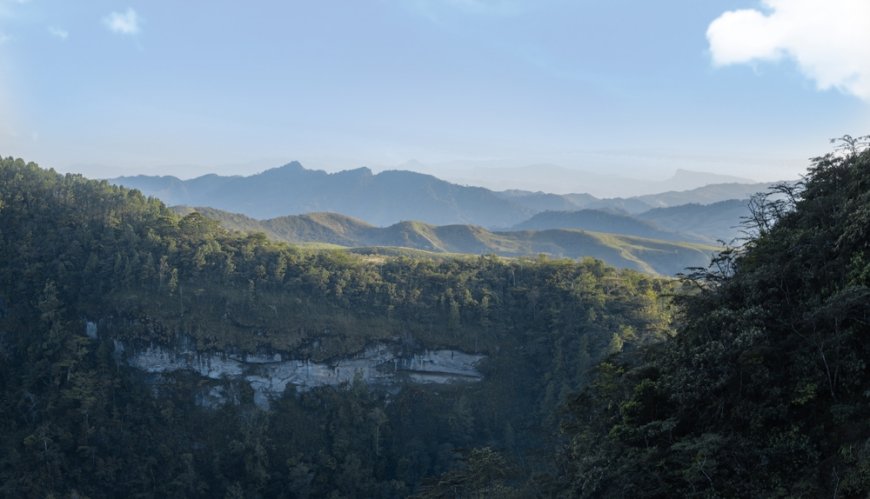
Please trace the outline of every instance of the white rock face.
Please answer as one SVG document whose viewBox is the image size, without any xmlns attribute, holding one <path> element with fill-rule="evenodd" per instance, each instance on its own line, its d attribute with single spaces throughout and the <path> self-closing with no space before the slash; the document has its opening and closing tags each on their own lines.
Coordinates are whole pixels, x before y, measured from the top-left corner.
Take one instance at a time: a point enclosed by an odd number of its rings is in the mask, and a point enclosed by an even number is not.
<svg viewBox="0 0 870 499">
<path fill-rule="evenodd" d="M 294 385 L 298 391 L 306 391 L 318 387 L 348 384 L 357 379 L 370 385 L 396 387 L 405 382 L 437 384 L 480 381 L 482 377 L 476 366 L 483 356 L 450 350 L 427 351 L 410 356 L 398 356 L 387 344 L 376 344 L 358 355 L 328 364 L 295 359 L 283 360 L 282 355 L 229 355 L 218 353 L 202 353 L 191 350 L 176 351 L 153 345 L 146 349 L 127 355 L 126 360 L 129 365 L 150 373 L 165 373 L 186 370 L 214 380 L 226 379 L 245 380 L 255 392 L 255 403 L 262 407 L 268 407 L 269 400 L 281 396 L 289 385 Z M 222 398 L 211 394 L 209 406 Z M 116 345 L 116 351 L 126 351 L 125 345 Z"/>
<path fill-rule="evenodd" d="M 85 333 L 88 338 L 94 340 L 98 339 L 98 334 L 97 323 L 90 321 L 86 321 L 85 326 Z"/>
<path fill-rule="evenodd" d="M 238 401 L 224 386 L 214 386 L 197 394 L 196 395 L 196 403 L 200 406 L 212 409 L 217 409 L 229 403 L 238 403 Z"/>
</svg>

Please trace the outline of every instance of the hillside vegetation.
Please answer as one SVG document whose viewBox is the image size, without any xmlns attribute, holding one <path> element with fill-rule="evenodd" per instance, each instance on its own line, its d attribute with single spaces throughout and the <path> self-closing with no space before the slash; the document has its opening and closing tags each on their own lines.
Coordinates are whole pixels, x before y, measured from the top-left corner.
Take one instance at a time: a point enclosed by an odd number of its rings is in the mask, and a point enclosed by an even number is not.
<svg viewBox="0 0 870 499">
<path fill-rule="evenodd" d="M 779 196 L 756 206 L 751 215 L 758 235 L 740 250 L 724 253 L 710 272 L 697 272 L 687 284 L 696 284 L 697 292 L 684 297 L 678 335 L 638 356 L 621 356 L 601 365 L 594 383 L 572 402 L 565 430 L 571 441 L 562 460 L 571 496 L 588 497 L 867 497 L 870 489 L 870 306 L 870 150 L 866 150 L 867 139 L 847 139 L 839 152 L 815 159 L 803 184 L 780 189 Z"/>
<path fill-rule="evenodd" d="M 436 495 L 441 482 L 465 495 L 527 496 L 540 486 L 524 479 L 553 469 L 547 457 L 558 438 L 556 413 L 566 395 L 584 386 L 590 369 L 609 353 L 636 349 L 669 334 L 671 281 L 610 267 L 596 260 L 502 259 L 495 257 L 412 257 L 295 247 L 270 241 L 264 235 L 231 233 L 196 212 L 182 217 L 137 192 L 72 175 L 59 175 L 19 160 L 0 161 L 0 455 L 0 497 L 404 497 L 414 493 Z M 128 353 L 154 346 L 191 348 L 224 356 L 250 352 L 326 363 L 353 355 L 378 342 L 409 352 L 446 348 L 484 355 L 479 383 L 437 386 L 409 385 L 398 391 L 381 391 L 359 382 L 297 393 L 293 387 L 267 411 L 255 408 L 249 384 L 205 378 L 190 371 L 161 375 L 136 371 L 125 363 Z M 225 390 L 228 404 L 209 408 L 198 401 L 213 389 Z M 356 225 L 321 218 L 337 232 Z"/>
<path fill-rule="evenodd" d="M 678 281 L 611 267 L 595 259 L 506 258 L 449 254 L 382 246 L 352 250 L 294 246 L 270 240 L 264 235 L 229 231 L 200 213 L 178 214 L 135 191 L 9 159 L 0 160 L 0 460 L 1 497 L 653 497 L 867 497 L 870 492 L 870 307 L 870 156 L 866 140 L 847 139 L 844 148 L 815 160 L 804 182 L 751 205 L 749 231 L 756 236 Z M 479 382 L 380 389 L 357 379 L 339 386 L 297 391 L 292 384 L 268 411 L 256 407 L 250 385 L 183 372 L 148 375 L 127 364 L 128 351 L 156 345 L 169 349 L 182 345 L 220 357 L 247 352 L 327 363 L 350 357 L 375 343 L 409 352 L 447 348 L 482 356 Z M 330 215 L 313 215 L 299 231 L 347 236 L 371 228 L 364 223 Z M 406 223 L 391 230 L 439 246 L 472 230 Z M 201 395 L 220 387 L 229 401 L 218 407 L 201 404 Z M 608 239 L 609 246 L 632 245 L 632 239 L 573 231 L 556 232 Z"/>
<path fill-rule="evenodd" d="M 500 231 L 490 231 L 479 226 L 461 225 L 435 226 L 419 222 L 402 222 L 385 228 L 375 227 L 356 219 L 333 213 L 317 213 L 295 216 L 288 216 L 260 221 L 244 216 L 210 208 L 175 207 L 176 211 L 183 214 L 197 212 L 231 230 L 246 232 L 261 232 L 275 240 L 293 243 L 326 243 L 349 247 L 389 247 L 406 248 L 436 253 L 469 254 L 492 254 L 509 257 L 535 256 L 542 254 L 557 258 L 597 258 L 611 265 L 656 274 L 673 275 L 693 266 L 706 265 L 718 249 L 714 245 L 647 239 L 644 234 L 670 235 L 662 231 L 651 230 L 636 230 L 643 235 L 614 234 L 569 228 L 564 229 Z M 650 225 L 633 220 L 614 229 L 646 228 Z M 606 221 L 628 217 L 594 212 L 603 215 Z M 608 223 L 598 223 L 593 226 L 599 230 L 608 228 Z"/>
</svg>

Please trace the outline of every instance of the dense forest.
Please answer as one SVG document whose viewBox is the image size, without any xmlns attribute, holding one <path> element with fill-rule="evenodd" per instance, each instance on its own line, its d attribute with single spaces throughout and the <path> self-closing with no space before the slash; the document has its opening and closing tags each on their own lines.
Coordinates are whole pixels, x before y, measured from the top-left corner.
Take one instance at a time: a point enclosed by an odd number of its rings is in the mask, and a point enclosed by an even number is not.
<svg viewBox="0 0 870 499">
<path fill-rule="evenodd" d="M 9 157 L 0 164 L 0 458 L 0 496 L 17 497 L 866 497 L 870 491 L 870 391 L 868 325 L 870 292 L 870 156 L 865 139 L 847 139 L 836 152 L 815 159 L 803 182 L 753 200 L 748 230 L 758 235 L 677 281 L 611 268 L 596 260 L 506 259 L 493 256 L 447 257 L 365 254 L 289 246 L 260 236 L 230 232 L 195 212 L 183 217 L 135 191 L 48 170 Z M 406 386 L 392 392 L 357 381 L 304 391 L 291 387 L 266 410 L 255 406 L 250 386 L 228 380 L 207 380 L 193 372 L 150 374 L 133 369 L 125 360 L 131 350 L 157 344 L 170 348 L 184 342 L 203 352 L 285 353 L 326 363 L 358 353 L 377 341 L 405 351 L 446 348 L 482 355 L 480 383 Z M 231 403 L 205 407 L 195 396 L 217 382 L 235 394 Z"/>
<path fill-rule="evenodd" d="M 235 497 L 401 497 L 413 494 L 433 496 L 472 493 L 524 496 L 553 482 L 552 450 L 558 444 L 558 408 L 567 395 L 583 386 L 592 367 L 608 354 L 630 350 L 670 334 L 670 281 L 635 272 L 616 270 L 595 260 L 503 259 L 492 256 L 435 258 L 352 254 L 346 251 L 303 249 L 269 241 L 261 234 L 231 233 L 196 213 L 182 217 L 135 191 L 40 168 L 10 157 L 0 166 L 0 358 L 0 484 L 0 494 L 10 497 L 80 496 Z M 359 352 L 376 341 L 412 352 L 443 347 L 483 355 L 480 384 L 408 385 L 397 392 L 380 390 L 360 382 L 297 392 L 292 387 L 266 411 L 254 406 L 250 386 L 223 380 L 234 401 L 218 408 L 199 405 L 196 394 L 216 383 L 188 371 L 159 376 L 131 369 L 124 360 L 131 351 L 156 344 L 172 348 L 182 342 L 204 352 L 286 353 L 325 364 Z"/>
<path fill-rule="evenodd" d="M 760 234 L 739 249 L 723 253 L 712 268 L 688 276 L 699 292 L 681 296 L 678 335 L 637 355 L 612 358 L 599 366 L 593 383 L 571 402 L 564 428 L 571 441 L 561 458 L 566 490 L 578 497 L 867 497 L 870 492 L 870 314 L 870 150 L 866 149 L 868 138 L 845 138 L 836 152 L 815 159 L 801 185 L 780 188 L 770 200 L 756 199 L 750 223 Z"/>
</svg>

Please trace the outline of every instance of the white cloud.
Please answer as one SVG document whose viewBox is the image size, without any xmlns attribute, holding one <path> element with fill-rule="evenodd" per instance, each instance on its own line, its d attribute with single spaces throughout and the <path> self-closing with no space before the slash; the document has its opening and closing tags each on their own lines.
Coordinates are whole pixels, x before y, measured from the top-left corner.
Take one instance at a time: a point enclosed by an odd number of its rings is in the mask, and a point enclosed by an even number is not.
<svg viewBox="0 0 870 499">
<path fill-rule="evenodd" d="M 814 81 L 820 90 L 835 88 L 870 102 L 870 0 L 762 0 L 763 8 L 727 11 L 710 24 L 706 33 L 714 64 L 718 66 L 764 61 L 775 61 L 785 58 L 793 59 L 805 75 Z"/>
<path fill-rule="evenodd" d="M 48 32 L 53 36 L 62 40 L 67 40 L 69 36 L 69 32 L 63 29 L 55 27 L 49 27 Z"/>
<path fill-rule="evenodd" d="M 125 35 L 137 35 L 141 30 L 140 26 L 141 20 L 135 10 L 129 8 L 124 12 L 114 12 L 103 18 L 103 24 L 112 32 Z"/>
</svg>

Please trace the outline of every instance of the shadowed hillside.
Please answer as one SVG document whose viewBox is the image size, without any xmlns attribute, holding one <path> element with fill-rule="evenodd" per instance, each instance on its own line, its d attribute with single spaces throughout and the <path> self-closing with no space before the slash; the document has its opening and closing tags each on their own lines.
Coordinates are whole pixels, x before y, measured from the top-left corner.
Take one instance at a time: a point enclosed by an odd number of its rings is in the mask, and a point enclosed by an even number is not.
<svg viewBox="0 0 870 499">
<path fill-rule="evenodd" d="M 616 357 L 598 367 L 595 382 L 571 403 L 563 429 L 571 440 L 562 459 L 567 478 L 561 487 L 574 497 L 867 497 L 870 492 L 870 353 L 868 305 L 870 298 L 870 138 L 845 138 L 839 151 L 814 160 L 804 183 L 778 189 L 777 195 L 755 204 L 751 215 L 756 235 L 740 250 L 723 253 L 709 271 L 699 270 L 685 282 L 691 292 L 681 298 L 684 306 L 680 330 L 673 338 L 638 355 Z"/>
<path fill-rule="evenodd" d="M 418 250 L 329 250 L 302 248 L 268 240 L 264 235 L 229 232 L 198 212 L 181 216 L 136 191 L 71 175 L 61 175 L 12 158 L 0 160 L 0 446 L 0 497 L 284 497 L 404 497 L 429 493 L 428 484 L 444 473 L 455 473 L 451 487 L 496 497 L 529 497 L 537 488 L 524 479 L 551 466 L 547 456 L 557 434 L 556 412 L 566 394 L 583 386 L 594 363 L 616 351 L 631 350 L 669 334 L 671 279 L 610 267 L 597 260 L 507 259 L 494 256 L 437 256 Z M 474 242 L 478 228 L 459 226 L 437 227 L 405 222 L 384 233 L 436 247 Z M 344 217 L 316 214 L 302 219 L 294 231 L 345 237 L 369 226 Z M 494 466 L 512 476 L 465 472 Z"/>
</svg>

